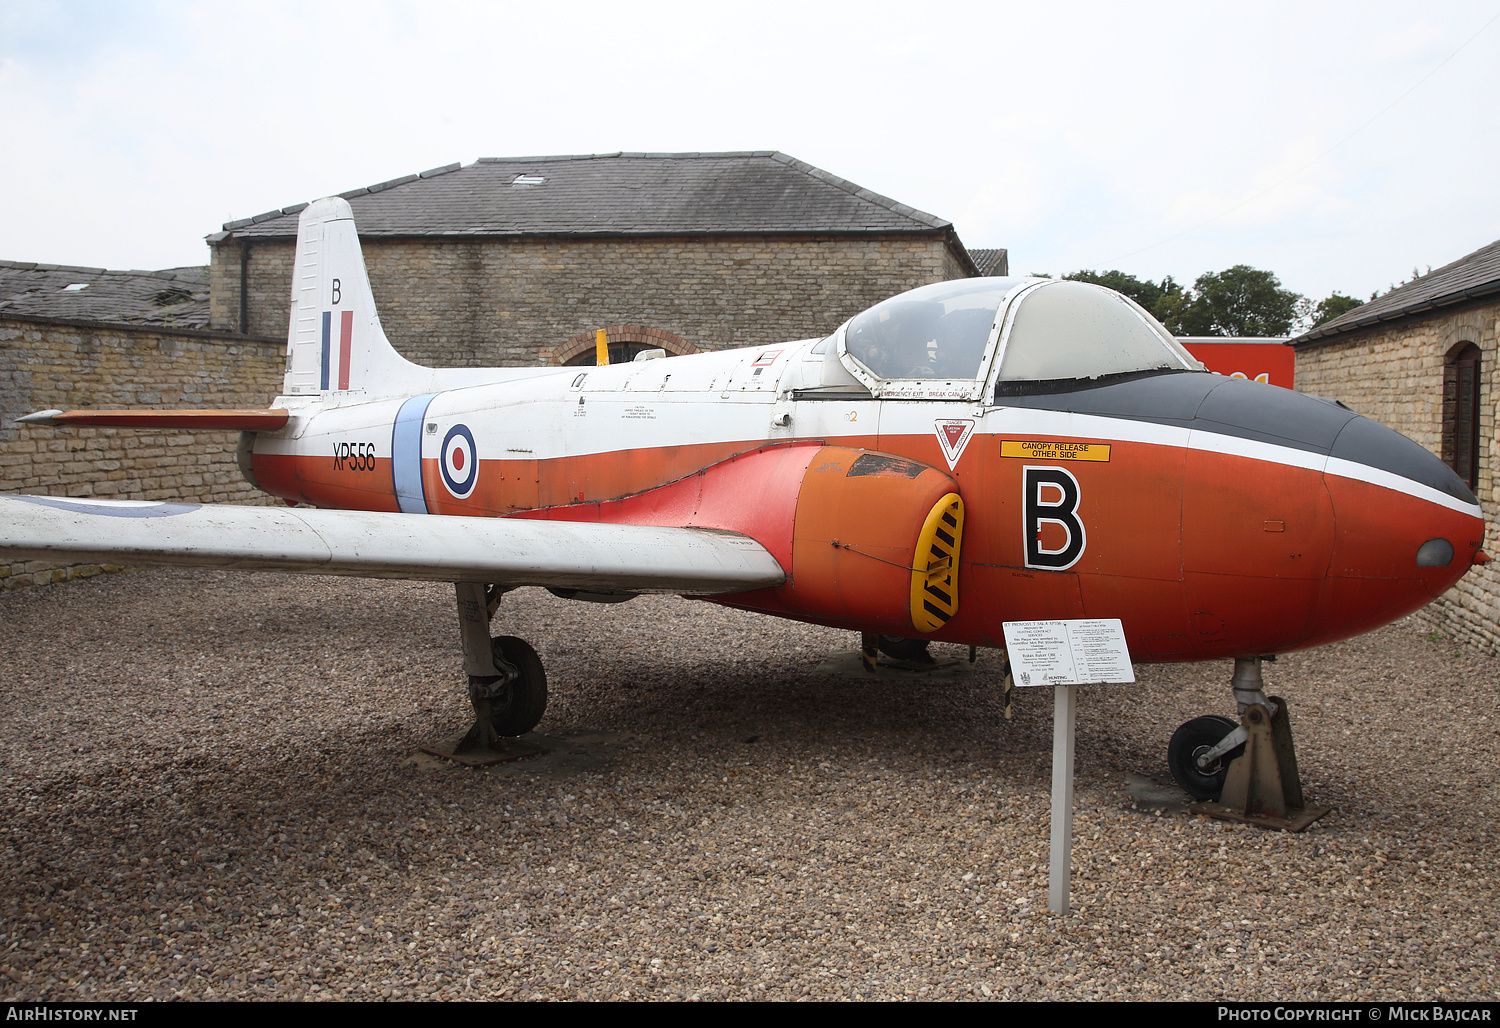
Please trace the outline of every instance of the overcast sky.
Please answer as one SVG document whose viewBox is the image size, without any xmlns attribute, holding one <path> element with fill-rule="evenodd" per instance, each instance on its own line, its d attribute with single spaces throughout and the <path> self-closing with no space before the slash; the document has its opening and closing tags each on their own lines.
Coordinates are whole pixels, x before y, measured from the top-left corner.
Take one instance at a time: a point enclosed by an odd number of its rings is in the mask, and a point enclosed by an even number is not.
<svg viewBox="0 0 1500 1028">
<path fill-rule="evenodd" d="M 67 3 L 0 1 L 0 259 L 151 269 L 208 261 L 203 237 L 227 220 L 479 156 L 777 149 L 953 222 L 967 246 L 1007 246 L 1013 273 L 1115 268 L 1183 281 L 1242 262 L 1276 271 L 1288 287 L 1320 299 L 1334 289 L 1365 298 L 1425 265 L 1440 266 L 1500 237 L 1500 1 L 1436 3 L 970 3 L 610 4 L 437 2 Z"/>
</svg>

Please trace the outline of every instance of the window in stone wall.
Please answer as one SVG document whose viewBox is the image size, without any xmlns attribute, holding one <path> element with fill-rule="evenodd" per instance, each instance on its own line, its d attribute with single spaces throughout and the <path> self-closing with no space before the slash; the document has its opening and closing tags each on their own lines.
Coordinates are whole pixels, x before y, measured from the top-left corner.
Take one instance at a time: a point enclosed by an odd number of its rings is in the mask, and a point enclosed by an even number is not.
<svg viewBox="0 0 1500 1028">
<path fill-rule="evenodd" d="M 1480 376 L 1481 350 L 1473 343 L 1461 343 L 1451 349 L 1445 361 L 1444 379 L 1442 437 L 1442 455 L 1444 460 L 1473 489 L 1478 489 L 1480 449 Z"/>
</svg>

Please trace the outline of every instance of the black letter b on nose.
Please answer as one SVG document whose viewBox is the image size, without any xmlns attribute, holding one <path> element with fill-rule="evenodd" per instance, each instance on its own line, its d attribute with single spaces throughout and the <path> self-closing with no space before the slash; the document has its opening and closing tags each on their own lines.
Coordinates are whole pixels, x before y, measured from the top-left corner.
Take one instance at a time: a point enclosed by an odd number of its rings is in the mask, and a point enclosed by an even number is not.
<svg viewBox="0 0 1500 1028">
<path fill-rule="evenodd" d="M 1025 562 L 1027 567 L 1061 571 L 1072 566 L 1083 554 L 1086 544 L 1085 530 L 1076 513 L 1081 498 L 1078 483 L 1069 471 L 1057 467 L 1025 467 L 1024 472 L 1024 514 Z M 1039 538 L 1042 523 L 1060 525 L 1068 538 L 1059 550 L 1044 549 Z M 1054 501 L 1042 498 L 1044 491 L 1049 493 L 1055 490 L 1061 495 Z"/>
</svg>

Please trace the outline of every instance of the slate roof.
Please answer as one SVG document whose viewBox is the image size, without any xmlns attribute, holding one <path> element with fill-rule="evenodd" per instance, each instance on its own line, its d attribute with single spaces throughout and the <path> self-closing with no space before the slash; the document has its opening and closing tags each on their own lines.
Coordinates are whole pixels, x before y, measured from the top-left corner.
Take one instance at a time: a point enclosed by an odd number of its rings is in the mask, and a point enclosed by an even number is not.
<svg viewBox="0 0 1500 1028">
<path fill-rule="evenodd" d="M 205 329 L 209 326 L 208 268 L 195 266 L 152 271 L 114 271 L 106 269 L 8 261 L 0 261 L 0 316 L 17 315 L 79 321 L 108 322 L 148 326 Z M 66 288 L 83 284 L 83 289 Z"/>
<path fill-rule="evenodd" d="M 1003 277 L 1009 274 L 1008 265 L 1008 250 L 1003 248 L 969 248 L 968 252 L 976 267 L 980 276 L 996 276 Z"/>
<path fill-rule="evenodd" d="M 362 237 L 491 237 L 941 233 L 950 236 L 959 253 L 966 255 L 950 222 L 904 205 L 774 150 L 725 153 L 627 153 L 552 157 L 482 158 L 466 167 L 454 164 L 342 194 L 350 202 Z M 302 204 L 226 224 L 208 240 L 294 238 Z"/>
<path fill-rule="evenodd" d="M 1500 241 L 1496 241 L 1450 264 L 1434 270 L 1330 321 L 1290 340 L 1292 345 L 1332 341 L 1340 336 L 1376 327 L 1382 323 L 1419 316 L 1459 304 L 1492 297 L 1500 300 Z"/>
</svg>

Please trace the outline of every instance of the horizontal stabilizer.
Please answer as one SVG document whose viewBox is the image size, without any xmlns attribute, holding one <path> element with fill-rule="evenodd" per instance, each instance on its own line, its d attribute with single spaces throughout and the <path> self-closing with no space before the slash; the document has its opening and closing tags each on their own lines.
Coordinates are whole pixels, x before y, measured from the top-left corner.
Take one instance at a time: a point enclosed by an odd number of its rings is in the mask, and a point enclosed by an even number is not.
<svg viewBox="0 0 1500 1028">
<path fill-rule="evenodd" d="M 87 409 L 64 411 L 55 409 L 42 411 L 17 418 L 17 423 L 50 426 L 120 427 L 146 429 L 199 429 L 257 431 L 272 431 L 285 427 L 290 412 L 280 409 Z"/>
<path fill-rule="evenodd" d="M 604 592 L 732 593 L 777 586 L 786 579 L 781 566 L 763 546 L 747 536 L 704 529 L 328 510 L 0 495 L 0 556 L 13 560 L 167 565 L 442 581 L 475 581 L 509 586 L 536 585 Z"/>
</svg>

